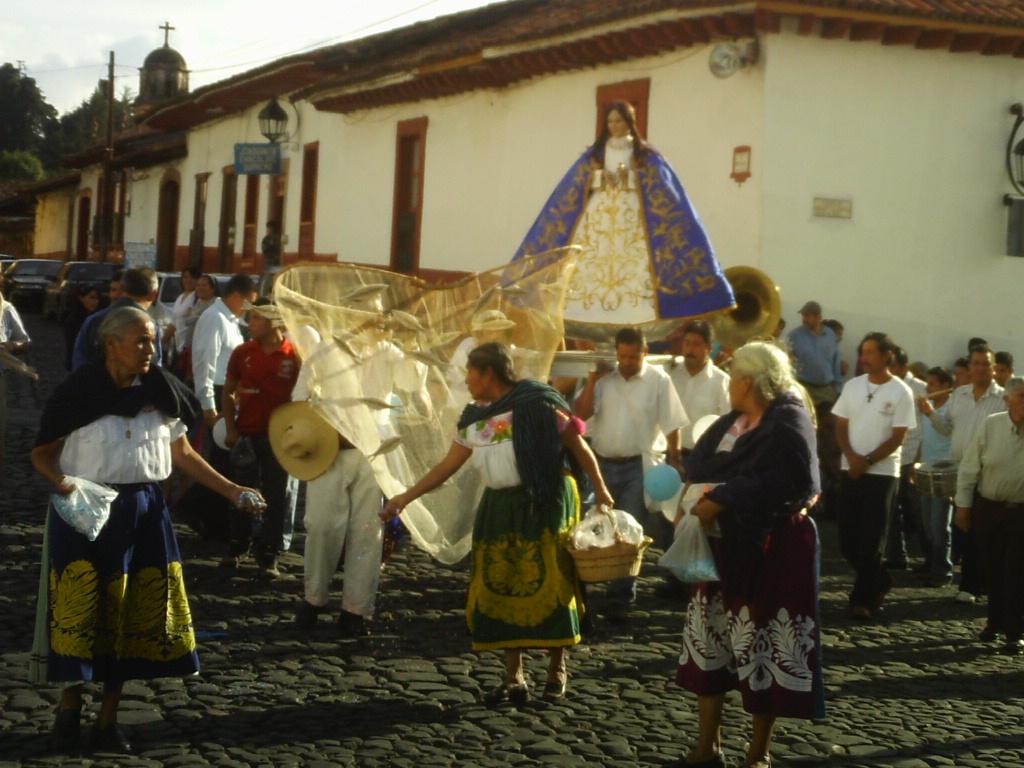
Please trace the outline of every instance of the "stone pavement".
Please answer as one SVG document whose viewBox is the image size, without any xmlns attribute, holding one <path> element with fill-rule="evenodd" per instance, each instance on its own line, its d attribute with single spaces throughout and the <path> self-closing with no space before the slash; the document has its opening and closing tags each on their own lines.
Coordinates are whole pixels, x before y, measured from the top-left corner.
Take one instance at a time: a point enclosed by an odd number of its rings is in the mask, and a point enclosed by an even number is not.
<svg viewBox="0 0 1024 768">
<path fill-rule="evenodd" d="M 83 765 L 160 766 L 483 766 L 528 765 L 659 766 L 681 757 L 697 729 L 694 700 L 672 684 L 682 622 L 680 604 L 654 595 L 655 567 L 645 565 L 638 610 L 626 626 L 598 621 L 587 643 L 570 653 L 570 697 L 562 704 L 531 703 L 525 710 L 483 708 L 477 701 L 499 679 L 501 664 L 496 654 L 472 655 L 463 620 L 467 568 L 441 566 L 409 546 L 399 552 L 385 570 L 376 631 L 370 639 L 342 640 L 326 616 L 311 636 L 295 630 L 290 620 L 301 593 L 301 558 L 292 552 L 283 559 L 288 577 L 268 586 L 257 582 L 251 564 L 234 575 L 217 567 L 219 552 L 182 528 L 180 538 L 203 668 L 198 678 L 127 684 L 121 717 L 139 753 L 131 758 L 96 757 L 73 760 L 48 754 L 46 737 L 59 691 L 54 687 L 33 688 L 25 680 L 47 486 L 32 473 L 27 456 L 38 417 L 38 399 L 23 381 L 10 387 L 9 458 L 0 497 L 0 766 Z M 910 574 L 900 574 L 882 621 L 851 625 L 844 612 L 848 575 L 836 552 L 834 525 L 825 521 L 822 595 L 828 718 L 819 722 L 780 722 L 774 753 L 777 765 L 890 766 L 1024 766 L 1024 661 L 1003 657 L 975 641 L 984 608 L 955 602 L 951 590 L 926 589 Z M 37 394 L 44 397 L 59 376 L 62 342 L 58 328 L 30 314 L 26 319 L 36 342 L 31 358 L 48 379 Z M 734 696 L 729 696 L 723 741 L 732 766 L 740 761 L 749 723 Z M 544 681 L 543 657 L 535 653 L 528 663 L 535 682 Z M 87 707 L 87 720 L 95 716 L 95 699 Z M 301 553 L 302 535 L 292 548 Z"/>
</svg>

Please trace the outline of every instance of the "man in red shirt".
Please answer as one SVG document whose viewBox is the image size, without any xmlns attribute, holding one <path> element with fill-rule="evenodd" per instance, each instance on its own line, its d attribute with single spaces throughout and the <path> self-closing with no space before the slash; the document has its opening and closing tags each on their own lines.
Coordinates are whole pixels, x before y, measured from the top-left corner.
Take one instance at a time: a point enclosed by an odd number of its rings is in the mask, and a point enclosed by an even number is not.
<svg viewBox="0 0 1024 768">
<path fill-rule="evenodd" d="M 262 528 L 253 548 L 261 578 L 278 578 L 277 555 L 282 543 L 284 520 L 288 504 L 287 494 L 288 476 L 273 454 L 268 437 L 268 425 L 271 413 L 282 404 L 289 402 L 298 374 L 300 362 L 290 341 L 284 337 L 280 312 L 268 298 L 259 298 L 249 309 L 250 340 L 235 348 L 229 360 L 222 400 L 222 411 L 225 421 L 227 446 L 232 449 L 232 472 L 248 475 L 253 485 L 261 490 L 268 506 L 263 515 Z M 236 556 L 248 548 L 251 536 L 250 521 L 238 519 L 231 526 L 231 553 Z"/>
</svg>

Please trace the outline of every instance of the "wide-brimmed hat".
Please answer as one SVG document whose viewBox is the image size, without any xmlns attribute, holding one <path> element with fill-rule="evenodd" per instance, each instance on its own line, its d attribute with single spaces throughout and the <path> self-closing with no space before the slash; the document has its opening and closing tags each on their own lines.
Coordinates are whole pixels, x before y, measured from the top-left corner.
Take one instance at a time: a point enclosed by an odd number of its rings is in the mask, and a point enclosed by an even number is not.
<svg viewBox="0 0 1024 768">
<path fill-rule="evenodd" d="M 304 401 L 284 404 L 273 411 L 269 423 L 269 439 L 274 454 L 281 466 L 292 476 L 305 481 L 312 480 L 324 473 L 334 462 L 339 451 L 339 434 L 309 403 Z"/>
<path fill-rule="evenodd" d="M 482 331 L 495 331 L 504 330 L 515 327 L 516 323 L 508 318 L 501 310 L 495 309 L 482 311 L 476 314 L 471 321 L 471 329 L 473 332 Z"/>
<path fill-rule="evenodd" d="M 243 306 L 244 310 L 258 314 L 268 320 L 270 320 L 275 327 L 284 327 L 285 323 L 280 310 L 277 306 L 271 303 L 257 304 L 246 301 Z"/>
<path fill-rule="evenodd" d="M 799 311 L 799 314 L 804 315 L 822 315 L 822 306 L 816 301 L 811 300 L 806 302 Z"/>
</svg>

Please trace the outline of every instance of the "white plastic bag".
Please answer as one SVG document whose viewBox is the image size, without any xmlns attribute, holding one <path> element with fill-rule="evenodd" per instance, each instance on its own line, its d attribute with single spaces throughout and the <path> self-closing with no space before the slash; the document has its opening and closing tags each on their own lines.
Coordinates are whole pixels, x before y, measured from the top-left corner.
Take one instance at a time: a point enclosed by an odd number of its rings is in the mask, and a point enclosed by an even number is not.
<svg viewBox="0 0 1024 768">
<path fill-rule="evenodd" d="M 76 487 L 69 495 L 51 494 L 51 502 L 60 517 L 76 530 L 84 535 L 92 542 L 96 539 L 109 518 L 111 502 L 118 496 L 118 491 L 106 485 L 76 477 L 66 476 L 64 481 Z"/>
<path fill-rule="evenodd" d="M 658 564 L 672 573 L 675 577 L 684 582 L 690 583 L 716 581 L 720 579 L 708 540 L 698 517 L 692 514 L 686 514 L 676 529 L 674 541 L 660 558 Z"/>
<path fill-rule="evenodd" d="M 572 532 L 571 539 L 573 548 L 579 550 L 611 547 L 618 541 L 639 546 L 644 540 L 643 526 L 630 514 L 622 510 L 602 510 L 597 507 L 592 507 Z"/>
</svg>

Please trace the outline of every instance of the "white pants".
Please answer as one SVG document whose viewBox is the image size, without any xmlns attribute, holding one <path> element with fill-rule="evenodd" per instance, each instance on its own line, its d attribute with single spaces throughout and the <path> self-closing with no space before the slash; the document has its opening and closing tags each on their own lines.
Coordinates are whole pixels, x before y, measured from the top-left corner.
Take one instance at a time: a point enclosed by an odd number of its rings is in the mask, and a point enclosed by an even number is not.
<svg viewBox="0 0 1024 768">
<path fill-rule="evenodd" d="M 383 526 L 379 516 L 383 498 L 368 461 L 357 449 L 341 450 L 333 464 L 326 473 L 308 482 L 304 523 L 306 531 L 304 566 L 305 598 L 312 606 L 323 607 L 328 604 L 330 583 L 338 565 L 343 549 L 345 554 L 342 606 L 344 610 L 368 618 L 372 617 L 379 583 L 382 552 Z"/>
</svg>

